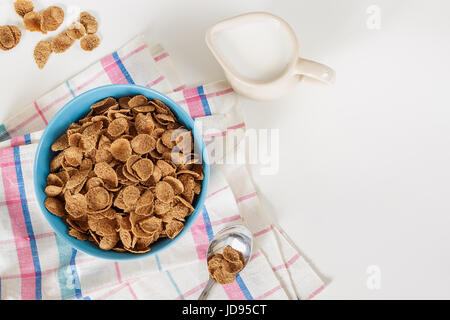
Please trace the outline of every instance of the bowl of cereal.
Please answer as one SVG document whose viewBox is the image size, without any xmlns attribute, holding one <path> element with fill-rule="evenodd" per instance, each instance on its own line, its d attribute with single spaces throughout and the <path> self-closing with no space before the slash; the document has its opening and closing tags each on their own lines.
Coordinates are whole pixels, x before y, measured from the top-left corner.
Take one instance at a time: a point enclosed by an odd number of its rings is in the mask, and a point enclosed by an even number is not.
<svg viewBox="0 0 450 320">
<path fill-rule="evenodd" d="M 113 260 L 129 260 L 145 257 L 166 249 L 182 237 L 190 229 L 203 207 L 209 179 L 208 155 L 200 130 L 196 129 L 193 120 L 182 107 L 160 92 L 137 85 L 119 84 L 95 88 L 76 97 L 68 103 L 51 119 L 40 140 L 34 162 L 34 186 L 37 200 L 43 214 L 57 235 L 64 239 L 77 249 L 95 257 Z"/>
</svg>

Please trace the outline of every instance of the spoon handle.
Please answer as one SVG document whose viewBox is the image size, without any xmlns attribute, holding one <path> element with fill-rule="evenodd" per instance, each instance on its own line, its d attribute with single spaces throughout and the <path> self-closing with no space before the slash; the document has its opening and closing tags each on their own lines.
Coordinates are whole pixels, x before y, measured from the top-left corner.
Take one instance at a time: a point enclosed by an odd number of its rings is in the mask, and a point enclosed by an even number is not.
<svg viewBox="0 0 450 320">
<path fill-rule="evenodd" d="M 210 278 L 209 279 L 205 287 L 199 297 L 198 300 L 206 300 L 213 285 L 214 285 L 215 281 Z"/>
</svg>

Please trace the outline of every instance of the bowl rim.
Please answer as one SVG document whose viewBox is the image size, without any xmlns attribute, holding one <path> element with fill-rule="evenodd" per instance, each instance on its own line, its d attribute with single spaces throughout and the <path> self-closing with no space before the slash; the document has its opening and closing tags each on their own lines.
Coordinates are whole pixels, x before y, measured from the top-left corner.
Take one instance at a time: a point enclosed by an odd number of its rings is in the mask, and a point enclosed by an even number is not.
<svg viewBox="0 0 450 320">
<path fill-rule="evenodd" d="M 86 254 L 103 260 L 124 261 L 146 258 L 170 248 L 175 243 L 181 238 L 186 235 L 199 216 L 203 209 L 209 183 L 210 169 L 208 154 L 203 137 L 196 128 L 194 120 L 179 104 L 164 94 L 154 89 L 139 85 L 131 84 L 110 84 L 91 89 L 73 98 L 68 102 L 51 118 L 42 134 L 38 144 L 34 158 L 33 169 L 33 180 L 34 192 L 41 212 L 57 236 L 59 236 L 70 245 L 76 249 Z M 87 242 L 72 237 L 66 232 L 61 232 L 51 219 L 54 216 L 45 208 L 44 203 L 46 196 L 42 199 L 38 192 L 41 187 L 38 182 L 38 160 L 43 150 L 43 143 L 52 128 L 52 124 L 56 122 L 66 112 L 85 96 L 92 95 L 105 90 L 118 88 L 127 89 L 136 89 L 143 92 L 135 94 L 144 94 L 148 99 L 158 99 L 162 101 L 172 110 L 177 109 L 174 113 L 180 113 L 186 116 L 187 121 L 181 120 L 177 118 L 182 124 L 188 126 L 192 132 L 194 138 L 201 149 L 204 178 L 202 181 L 202 188 L 196 202 L 195 209 L 186 220 L 183 230 L 173 239 L 165 238 L 163 246 L 142 254 L 138 254 L 127 252 L 118 252 L 111 250 L 103 250 L 93 244 L 88 251 L 82 244 Z M 109 97 L 114 96 L 114 94 L 105 94 L 105 96 L 99 100 Z"/>
</svg>

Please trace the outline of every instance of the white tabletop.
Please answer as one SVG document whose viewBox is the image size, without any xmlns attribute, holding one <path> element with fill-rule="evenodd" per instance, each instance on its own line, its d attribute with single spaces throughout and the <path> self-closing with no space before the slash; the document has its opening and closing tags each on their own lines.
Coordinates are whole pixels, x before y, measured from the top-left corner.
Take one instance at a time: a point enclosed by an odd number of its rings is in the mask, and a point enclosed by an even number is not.
<svg viewBox="0 0 450 320">
<path fill-rule="evenodd" d="M 0 88 L 1 95 L 0 122 L 14 111 L 105 55 L 113 51 L 136 35 L 144 32 L 149 40 L 161 41 L 171 54 L 187 83 L 197 84 L 224 78 L 223 73 L 204 43 L 204 33 L 207 27 L 222 19 L 249 11 L 267 11 L 280 16 L 290 23 L 298 36 L 303 56 L 329 65 L 337 71 L 337 83 L 330 87 L 309 83 L 301 84 L 281 100 L 265 103 L 243 100 L 248 128 L 279 129 L 279 172 L 274 175 L 261 175 L 260 166 L 252 166 L 252 172 L 265 209 L 287 232 L 305 255 L 330 284 L 317 298 L 366 298 L 370 299 L 397 298 L 450 298 L 449 202 L 450 178 L 450 99 L 449 95 L 450 71 L 450 3 L 446 1 L 387 0 L 369 1 L 354 0 L 278 1 L 260 0 L 164 1 L 119 0 L 71 0 L 72 7 L 66 6 L 66 13 L 75 12 L 76 7 L 93 12 L 100 18 L 101 47 L 89 54 L 76 47 L 61 55 L 53 55 L 43 71 L 37 69 L 32 58 L 34 45 L 45 37 L 39 33 L 24 32 L 20 45 L 14 51 L 0 52 Z M 12 0 L 0 3 L 0 25 L 18 23 L 19 19 L 12 11 Z M 35 0 L 37 9 L 42 9 L 55 2 L 48 0 Z"/>
</svg>

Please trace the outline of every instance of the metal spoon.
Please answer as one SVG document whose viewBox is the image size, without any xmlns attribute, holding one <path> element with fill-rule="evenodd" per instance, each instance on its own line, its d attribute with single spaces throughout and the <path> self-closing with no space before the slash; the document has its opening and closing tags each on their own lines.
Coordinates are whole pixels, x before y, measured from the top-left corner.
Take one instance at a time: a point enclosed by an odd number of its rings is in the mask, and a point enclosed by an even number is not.
<svg viewBox="0 0 450 320">
<path fill-rule="evenodd" d="M 225 228 L 220 231 L 215 235 L 213 239 L 209 245 L 207 253 L 207 260 L 211 256 L 217 253 L 221 253 L 226 246 L 230 245 L 234 249 L 241 252 L 244 258 L 244 269 L 247 264 L 250 258 L 252 253 L 253 241 L 253 236 L 249 229 L 243 225 L 233 225 Z M 207 284 L 198 299 L 201 300 L 205 300 L 215 282 L 210 276 Z"/>
</svg>

